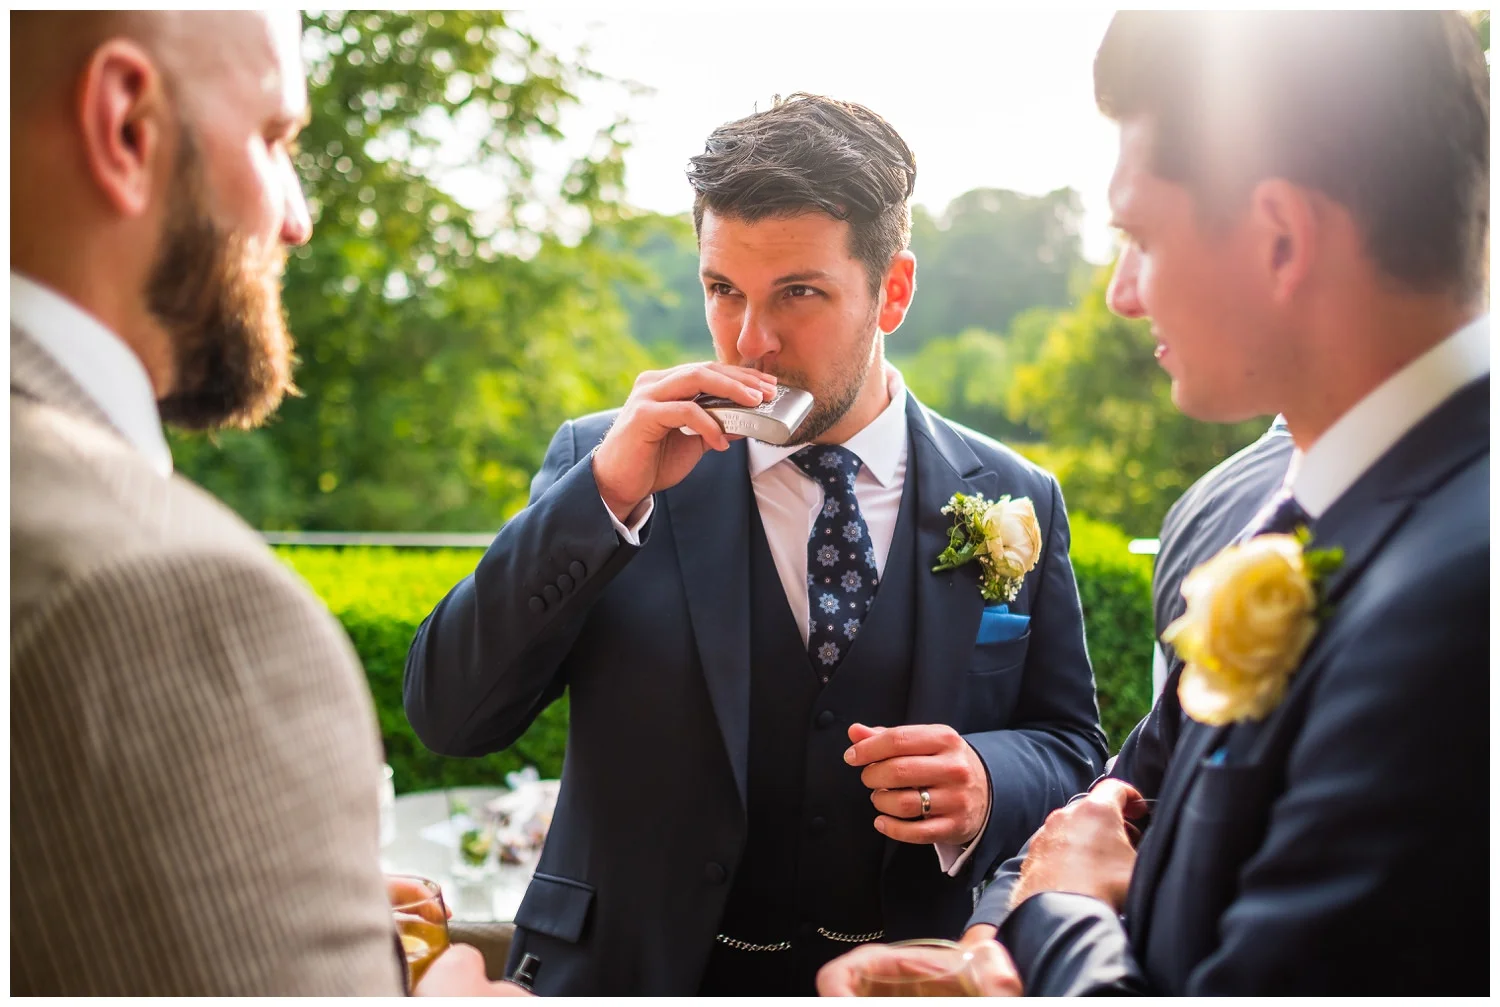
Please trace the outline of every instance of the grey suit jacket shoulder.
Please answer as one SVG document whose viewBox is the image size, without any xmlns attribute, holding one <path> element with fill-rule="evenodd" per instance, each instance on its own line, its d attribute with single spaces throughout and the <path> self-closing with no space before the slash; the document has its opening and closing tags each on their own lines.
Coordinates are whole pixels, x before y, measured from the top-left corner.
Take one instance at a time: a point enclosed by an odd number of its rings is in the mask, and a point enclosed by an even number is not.
<svg viewBox="0 0 1500 1007">
<path fill-rule="evenodd" d="M 378 862 L 378 739 L 369 695 L 348 640 L 315 597 L 231 511 L 180 477 L 162 478 L 123 440 L 93 403 L 39 346 L 13 329 L 11 407 L 12 993 L 170 995 L 398 993 L 401 987 Z"/>
</svg>

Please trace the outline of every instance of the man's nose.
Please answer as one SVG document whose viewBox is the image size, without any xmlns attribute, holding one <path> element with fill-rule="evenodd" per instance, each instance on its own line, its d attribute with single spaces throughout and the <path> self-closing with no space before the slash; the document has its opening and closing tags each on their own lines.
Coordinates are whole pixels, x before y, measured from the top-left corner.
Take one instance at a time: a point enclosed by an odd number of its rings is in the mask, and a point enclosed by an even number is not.
<svg viewBox="0 0 1500 1007">
<path fill-rule="evenodd" d="M 310 212 L 301 184 L 294 171 L 290 171 L 286 189 L 286 202 L 280 240 L 286 245 L 295 247 L 306 243 L 310 238 L 312 231 Z"/>
<path fill-rule="evenodd" d="M 1116 314 L 1129 320 L 1144 317 L 1146 313 L 1139 296 L 1138 282 L 1139 266 L 1139 253 L 1134 243 L 1127 241 L 1121 251 L 1106 293 L 1106 304 Z"/>
<path fill-rule="evenodd" d="M 743 317 L 741 329 L 736 342 L 736 348 L 742 360 L 759 361 L 780 349 L 779 342 L 763 314 L 747 307 Z"/>
</svg>

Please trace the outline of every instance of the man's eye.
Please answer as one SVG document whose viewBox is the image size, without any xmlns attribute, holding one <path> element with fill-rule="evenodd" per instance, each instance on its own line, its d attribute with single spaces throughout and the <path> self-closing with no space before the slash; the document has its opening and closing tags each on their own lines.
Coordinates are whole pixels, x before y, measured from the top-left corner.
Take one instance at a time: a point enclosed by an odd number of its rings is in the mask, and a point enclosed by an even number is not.
<svg viewBox="0 0 1500 1007">
<path fill-rule="evenodd" d="M 734 292 L 734 288 L 727 284 L 720 282 L 714 282 L 709 287 L 710 292 L 719 296 L 731 296 Z"/>
<path fill-rule="evenodd" d="M 787 296 L 795 298 L 800 298 L 813 296 L 819 293 L 818 289 L 803 285 L 791 285 L 784 289 Z"/>
</svg>

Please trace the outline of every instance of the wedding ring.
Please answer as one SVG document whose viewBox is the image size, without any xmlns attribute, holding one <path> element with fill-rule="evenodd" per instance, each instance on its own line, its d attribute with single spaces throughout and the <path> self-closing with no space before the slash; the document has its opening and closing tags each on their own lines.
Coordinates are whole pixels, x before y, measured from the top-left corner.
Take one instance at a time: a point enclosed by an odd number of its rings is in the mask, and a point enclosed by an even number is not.
<svg viewBox="0 0 1500 1007">
<path fill-rule="evenodd" d="M 930 795 L 926 789 L 919 791 L 921 802 L 921 818 L 925 820 L 928 818 L 931 810 Z"/>
</svg>

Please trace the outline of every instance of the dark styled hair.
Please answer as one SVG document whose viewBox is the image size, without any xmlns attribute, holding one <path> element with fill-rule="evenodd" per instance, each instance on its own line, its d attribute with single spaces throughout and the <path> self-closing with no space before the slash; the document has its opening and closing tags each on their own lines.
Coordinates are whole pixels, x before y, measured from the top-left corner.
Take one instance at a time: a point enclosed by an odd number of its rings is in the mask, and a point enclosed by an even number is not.
<svg viewBox="0 0 1500 1007">
<path fill-rule="evenodd" d="M 913 191 L 916 170 L 914 154 L 883 118 L 861 105 L 798 92 L 775 102 L 772 108 L 719 126 L 707 138 L 704 153 L 690 159 L 687 177 L 696 194 L 693 207 L 695 230 L 700 231 L 705 210 L 750 222 L 817 211 L 850 223 L 850 254 L 865 266 L 873 290 L 878 290 L 893 257 L 908 245 L 910 234 L 909 199 Z"/>
<path fill-rule="evenodd" d="M 1207 220 L 1217 220 L 1247 195 L 1256 181 L 1275 176 L 1318 191 L 1345 207 L 1363 231 L 1367 252 L 1384 272 L 1415 290 L 1452 293 L 1467 303 L 1485 283 L 1489 200 L 1489 125 L 1488 70 L 1473 28 L 1455 11 L 1310 11 L 1237 13 L 1121 12 L 1113 18 L 1094 63 L 1095 99 L 1101 112 L 1116 121 L 1145 115 L 1154 127 L 1154 173 L 1191 188 Z"/>
</svg>

